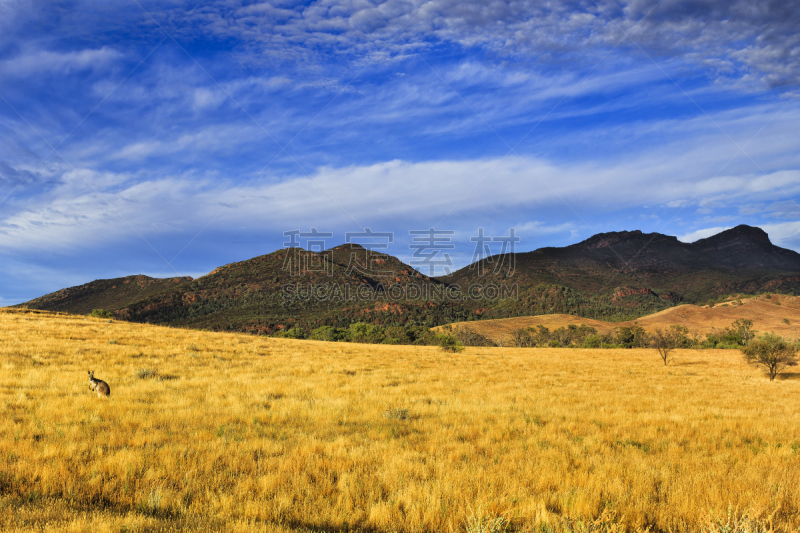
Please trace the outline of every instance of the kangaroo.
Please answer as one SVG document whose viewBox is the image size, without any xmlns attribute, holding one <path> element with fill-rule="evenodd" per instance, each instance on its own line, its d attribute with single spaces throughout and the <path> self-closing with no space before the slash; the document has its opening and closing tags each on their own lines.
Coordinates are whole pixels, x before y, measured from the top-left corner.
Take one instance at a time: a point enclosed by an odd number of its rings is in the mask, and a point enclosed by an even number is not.
<svg viewBox="0 0 800 533">
<path fill-rule="evenodd" d="M 98 396 L 102 398 L 110 396 L 110 389 L 109 385 L 105 382 L 101 380 L 94 378 L 94 371 L 88 371 L 90 386 L 91 389 L 97 392 Z"/>
</svg>

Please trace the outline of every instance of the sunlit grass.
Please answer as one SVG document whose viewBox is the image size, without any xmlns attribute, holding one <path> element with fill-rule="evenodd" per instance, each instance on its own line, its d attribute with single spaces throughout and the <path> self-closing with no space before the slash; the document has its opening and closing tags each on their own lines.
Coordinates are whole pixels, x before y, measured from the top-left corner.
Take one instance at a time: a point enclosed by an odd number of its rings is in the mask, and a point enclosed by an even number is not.
<svg viewBox="0 0 800 533">
<path fill-rule="evenodd" d="M 461 354 L 446 354 L 432 347 L 343 344 L 277 339 L 164 328 L 81 317 L 1 310 L 0 325 L 0 530 L 146 531 L 161 530 L 282 531 L 297 529 L 358 529 L 388 531 L 467 531 L 486 524 L 513 530 L 624 530 L 723 531 L 724 519 L 756 528 L 794 529 L 800 526 L 800 383 L 796 375 L 772 383 L 734 351 L 682 350 L 666 368 L 653 350 L 610 350 L 469 348 Z M 88 388 L 87 369 L 111 386 L 111 398 L 102 400 Z"/>
</svg>

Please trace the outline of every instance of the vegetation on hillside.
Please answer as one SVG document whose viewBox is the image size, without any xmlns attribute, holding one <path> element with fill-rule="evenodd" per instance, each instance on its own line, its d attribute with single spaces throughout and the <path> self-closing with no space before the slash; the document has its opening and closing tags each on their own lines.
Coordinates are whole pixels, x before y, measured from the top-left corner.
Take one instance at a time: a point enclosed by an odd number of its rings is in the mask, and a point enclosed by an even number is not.
<svg viewBox="0 0 800 533">
<path fill-rule="evenodd" d="M 358 245 L 346 244 L 318 253 L 289 248 L 221 267 L 198 279 L 155 280 L 141 276 L 99 281 L 53 293 L 28 303 L 30 307 L 85 313 L 99 307 L 113 312 L 119 319 L 208 330 L 267 334 L 298 327 L 309 332 L 323 326 L 341 329 L 362 322 L 384 327 L 431 327 L 457 322 L 561 313 L 600 320 L 621 322 L 656 313 L 682 303 L 711 304 L 730 293 L 800 292 L 800 254 L 771 245 L 766 234 L 757 228 L 741 226 L 693 244 L 680 243 L 675 237 L 634 231 L 600 234 L 571 246 L 488 258 L 439 279 L 427 277 L 388 254 L 371 253 Z"/>
<path fill-rule="evenodd" d="M 675 324 L 664 330 L 658 328 L 652 333 L 648 333 L 642 326 L 622 326 L 602 335 L 593 327 L 572 324 L 551 331 L 545 326 L 529 327 L 514 331 L 511 336 L 511 345 L 518 347 L 574 347 L 597 348 L 636 348 L 655 347 L 655 344 L 678 348 L 706 348 L 737 349 L 747 345 L 752 341 L 756 333 L 753 329 L 753 321 L 739 318 L 728 327 L 717 333 L 709 333 L 704 340 L 696 333 L 683 326 Z"/>
</svg>

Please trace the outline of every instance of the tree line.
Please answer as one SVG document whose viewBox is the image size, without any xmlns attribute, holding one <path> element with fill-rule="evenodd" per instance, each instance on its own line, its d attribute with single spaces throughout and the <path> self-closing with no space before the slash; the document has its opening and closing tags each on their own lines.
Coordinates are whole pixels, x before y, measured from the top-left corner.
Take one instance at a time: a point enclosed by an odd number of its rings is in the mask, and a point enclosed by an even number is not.
<svg viewBox="0 0 800 533">
<path fill-rule="evenodd" d="M 298 326 L 276 332 L 273 337 L 339 342 L 382 344 L 435 345 L 446 351 L 457 352 L 463 350 L 464 346 L 508 346 L 524 348 L 542 347 L 557 348 L 652 348 L 667 366 L 676 348 L 709 349 L 713 348 L 740 349 L 748 363 L 764 368 L 772 381 L 782 371 L 796 364 L 797 342 L 784 339 L 772 333 L 757 336 L 751 320 L 739 319 L 721 331 L 706 334 L 704 338 L 680 325 L 673 325 L 665 329 L 658 328 L 649 333 L 641 326 L 622 326 L 601 335 L 596 328 L 582 324 L 562 326 L 552 331 L 544 326 L 521 328 L 512 332 L 509 339 L 496 343 L 490 339 L 465 327 L 444 326 L 439 333 L 424 326 L 383 326 L 360 322 L 353 323 L 346 327 L 322 326 L 309 331 Z"/>
</svg>

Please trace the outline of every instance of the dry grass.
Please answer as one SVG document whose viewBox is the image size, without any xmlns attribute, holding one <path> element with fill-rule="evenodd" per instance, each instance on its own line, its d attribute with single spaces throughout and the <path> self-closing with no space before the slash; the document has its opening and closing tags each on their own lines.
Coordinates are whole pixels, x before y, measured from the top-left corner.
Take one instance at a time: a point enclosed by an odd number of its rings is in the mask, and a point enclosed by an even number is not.
<svg viewBox="0 0 800 533">
<path fill-rule="evenodd" d="M 509 340 L 512 332 L 519 329 L 541 325 L 553 330 L 571 324 L 579 325 L 583 324 L 596 328 L 600 334 L 605 334 L 621 326 L 639 325 L 649 332 L 659 329 L 665 329 L 674 324 L 681 325 L 703 336 L 707 333 L 718 332 L 730 326 L 732 322 L 740 318 L 752 320 L 756 331 L 760 333 L 773 332 L 790 339 L 800 339 L 800 297 L 773 295 L 768 300 L 764 295 L 754 298 L 736 299 L 716 305 L 712 308 L 693 305 L 681 305 L 631 321 L 621 322 L 609 322 L 562 314 L 544 315 L 455 323 L 452 327 L 466 327 L 495 341 Z M 441 330 L 442 326 L 433 329 Z"/>
<path fill-rule="evenodd" d="M 800 525 L 800 386 L 797 374 L 773 383 L 743 362 L 738 351 L 678 351 L 674 364 L 665 368 L 653 350 L 621 350 L 472 348 L 453 356 L 429 347 L 359 345 L 263 338 L 162 328 L 79 317 L 1 310 L 0 325 L 0 531 L 291 531 L 295 530 L 450 531 L 622 531 L 648 528 L 652 531 L 753 531 L 797 529 Z M 88 388 L 87 369 L 111 385 L 111 399 L 100 399 Z"/>
</svg>

